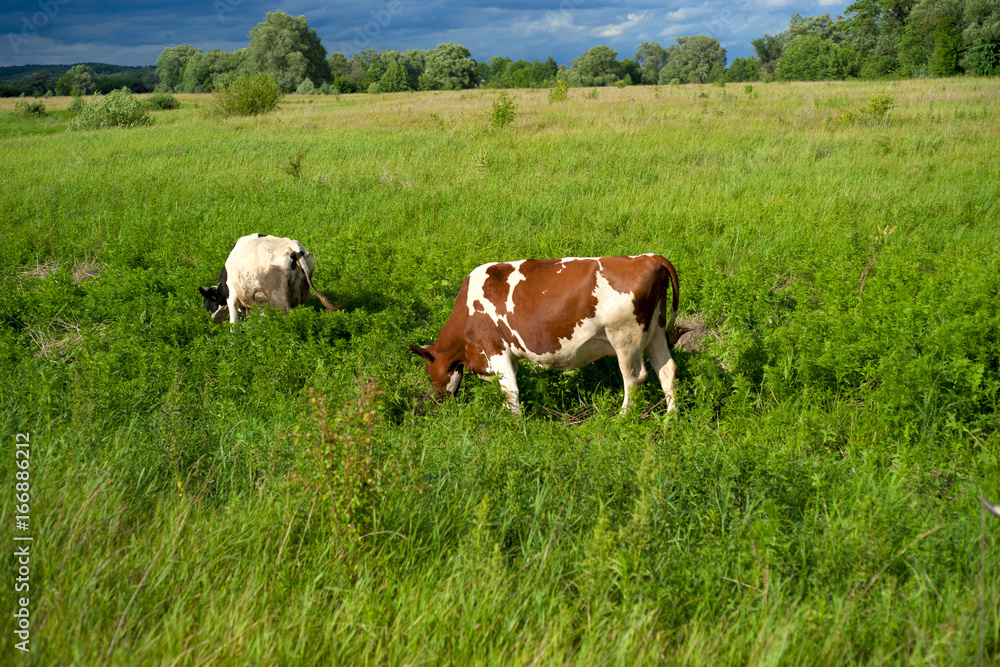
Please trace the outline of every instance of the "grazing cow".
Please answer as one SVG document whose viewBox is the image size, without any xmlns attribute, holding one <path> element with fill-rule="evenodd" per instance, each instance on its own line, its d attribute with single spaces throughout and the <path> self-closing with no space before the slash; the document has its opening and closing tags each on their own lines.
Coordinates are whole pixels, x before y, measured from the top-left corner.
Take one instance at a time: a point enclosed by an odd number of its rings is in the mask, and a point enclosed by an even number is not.
<svg viewBox="0 0 1000 667">
<path fill-rule="evenodd" d="M 529 260 L 485 264 L 474 269 L 462 284 L 454 308 L 437 341 L 424 347 L 409 345 L 412 351 L 427 360 L 427 370 L 440 399 L 456 393 L 465 368 L 485 379 L 496 373 L 512 413 L 520 410 L 516 372 L 519 359 L 524 358 L 544 367 L 564 370 L 581 367 L 605 356 L 616 355 L 624 382 L 623 412 L 628 408 L 631 390 L 647 379 L 642 354 L 646 351 L 666 396 L 668 410 L 674 410 L 674 383 L 676 367 L 670 351 L 682 332 L 675 324 L 679 294 L 677 273 L 671 263 L 659 255 Z M 667 289 L 673 292 L 668 316 Z"/>
<path fill-rule="evenodd" d="M 253 305 L 269 304 L 285 312 L 308 302 L 310 288 L 317 295 L 324 307 L 332 311 L 338 309 L 314 288 L 311 278 L 316 266 L 314 258 L 298 241 L 260 234 L 241 237 L 233 247 L 221 272 L 218 286 L 200 287 L 205 307 L 211 315 L 214 322 L 222 322 L 228 310 L 230 324 L 237 322 L 239 310 L 245 312 Z"/>
</svg>

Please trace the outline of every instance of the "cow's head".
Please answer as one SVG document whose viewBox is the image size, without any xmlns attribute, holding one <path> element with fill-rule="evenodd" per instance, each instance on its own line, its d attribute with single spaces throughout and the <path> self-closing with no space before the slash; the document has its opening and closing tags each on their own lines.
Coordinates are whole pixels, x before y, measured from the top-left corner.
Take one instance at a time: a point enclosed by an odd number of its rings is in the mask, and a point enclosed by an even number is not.
<svg viewBox="0 0 1000 667">
<path fill-rule="evenodd" d="M 220 286 L 213 286 L 209 287 L 199 287 L 199 291 L 204 299 L 204 305 L 206 309 L 210 314 L 214 323 L 221 323 L 228 317 L 228 311 L 227 298 L 221 294 Z"/>
<path fill-rule="evenodd" d="M 435 342 L 423 347 L 412 344 L 409 345 L 411 351 L 427 360 L 426 368 L 439 400 L 452 396 L 457 392 L 462 378 L 463 370 L 463 362 L 459 359 L 451 359 L 437 351 Z"/>
</svg>

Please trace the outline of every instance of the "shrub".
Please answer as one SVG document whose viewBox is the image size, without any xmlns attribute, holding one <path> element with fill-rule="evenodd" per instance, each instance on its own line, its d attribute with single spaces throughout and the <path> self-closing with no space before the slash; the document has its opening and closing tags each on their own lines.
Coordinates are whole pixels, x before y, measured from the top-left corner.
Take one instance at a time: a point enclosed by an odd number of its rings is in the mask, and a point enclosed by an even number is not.
<svg viewBox="0 0 1000 667">
<path fill-rule="evenodd" d="M 506 91 L 502 91 L 493 102 L 492 107 L 488 114 L 492 125 L 497 128 L 501 128 L 515 120 L 519 113 L 519 110 L 515 102 Z"/>
<path fill-rule="evenodd" d="M 152 117 L 144 104 L 133 96 L 126 86 L 119 90 L 114 90 L 102 98 L 98 98 L 84 104 L 71 123 L 71 129 L 100 129 L 112 127 L 121 127 L 128 128 L 149 125 L 153 123 Z"/>
<path fill-rule="evenodd" d="M 68 108 L 70 112 L 76 113 L 81 111 L 85 108 L 85 103 L 79 95 L 73 97 L 73 99 Z"/>
<path fill-rule="evenodd" d="M 32 116 L 43 117 L 47 115 L 46 108 L 44 102 L 28 102 L 24 100 L 19 100 L 13 105 L 16 111 L 26 116 Z"/>
<path fill-rule="evenodd" d="M 886 91 L 881 91 L 870 96 L 867 106 L 865 107 L 865 111 L 871 114 L 879 117 L 883 117 L 887 115 L 889 111 L 893 108 L 896 97 Z"/>
<path fill-rule="evenodd" d="M 168 93 L 160 92 L 154 94 L 144 102 L 148 108 L 154 110 L 171 110 L 179 108 L 181 102 Z"/>
<path fill-rule="evenodd" d="M 311 79 L 307 77 L 299 84 L 296 90 L 296 94 L 303 95 L 310 94 L 314 92 L 316 88 L 314 84 Z"/>
<path fill-rule="evenodd" d="M 271 76 L 265 73 L 256 73 L 238 77 L 216 89 L 213 93 L 214 103 L 211 110 L 215 115 L 226 116 L 248 116 L 268 113 L 276 109 L 283 96 L 277 84 Z"/>
<path fill-rule="evenodd" d="M 568 84 L 566 80 L 559 79 L 550 91 L 548 96 L 549 102 L 565 101 L 568 96 Z"/>
</svg>

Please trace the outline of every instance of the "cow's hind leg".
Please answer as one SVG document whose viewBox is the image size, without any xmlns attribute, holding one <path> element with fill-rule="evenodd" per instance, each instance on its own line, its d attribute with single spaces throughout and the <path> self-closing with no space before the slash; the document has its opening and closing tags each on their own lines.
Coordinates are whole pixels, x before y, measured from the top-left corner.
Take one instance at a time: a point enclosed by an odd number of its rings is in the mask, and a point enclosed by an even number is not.
<svg viewBox="0 0 1000 667">
<path fill-rule="evenodd" d="M 655 371 L 666 397 L 668 411 L 676 410 L 674 393 L 675 389 L 675 380 L 677 365 L 672 357 L 665 333 L 659 330 L 654 336 L 646 348 L 646 352 Z"/>
<path fill-rule="evenodd" d="M 622 374 L 624 387 L 624 397 L 621 412 L 625 413 L 630 405 L 631 395 L 634 389 L 645 382 L 647 373 L 643 363 L 641 343 L 638 336 L 632 335 L 628 334 L 615 336 L 609 334 L 609 341 L 615 350 L 620 370 Z"/>
</svg>

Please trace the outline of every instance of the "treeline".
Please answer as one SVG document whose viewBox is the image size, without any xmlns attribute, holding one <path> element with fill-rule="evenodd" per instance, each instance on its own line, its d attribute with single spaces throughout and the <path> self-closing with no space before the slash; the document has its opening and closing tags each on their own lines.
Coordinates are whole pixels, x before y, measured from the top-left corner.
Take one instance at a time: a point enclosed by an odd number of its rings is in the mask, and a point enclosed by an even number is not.
<svg viewBox="0 0 1000 667">
<path fill-rule="evenodd" d="M 0 97 L 27 96 L 41 97 L 47 95 L 72 95 L 72 84 L 85 71 L 82 83 L 85 89 L 81 94 L 106 93 L 126 86 L 136 93 L 152 92 L 160 81 L 154 66 L 131 67 L 99 63 L 87 63 L 72 66 L 66 65 L 53 65 L 44 67 L 30 66 L 0 67 Z M 70 71 L 74 72 L 67 76 Z"/>
<path fill-rule="evenodd" d="M 249 47 L 232 52 L 201 51 L 187 44 L 165 49 L 156 63 L 160 89 L 170 92 L 206 92 L 240 74 L 265 71 L 287 92 L 396 92 L 412 90 L 443 90 L 475 87 L 502 88 L 552 87 L 559 79 L 572 86 L 584 86 L 868 78 L 1000 74 L 1000 4 L 995 0 L 859 0 L 847 8 L 845 17 L 792 15 L 787 29 L 776 35 L 765 35 L 751 42 L 755 55 L 727 62 L 726 51 L 715 37 L 700 35 L 679 37 L 669 46 L 644 41 L 632 58 L 618 59 L 618 53 L 606 46 L 596 46 L 562 67 L 551 56 L 543 62 L 494 57 L 484 63 L 471 59 L 469 50 L 460 44 L 443 44 L 432 50 L 362 50 L 347 58 L 342 52 L 328 54 L 304 17 L 294 18 L 280 11 L 271 13 L 249 33 Z"/>
<path fill-rule="evenodd" d="M 419 90 L 446 90 L 476 87 L 505 88 L 551 87 L 561 80 L 572 86 L 588 86 L 806 80 L 1000 74 L 1000 3 L 996 0 L 859 0 L 847 7 L 844 17 L 792 15 L 787 30 L 751 41 L 755 55 L 727 62 L 726 51 L 713 36 L 682 36 L 666 47 L 654 42 L 642 42 L 633 58 L 618 59 L 618 53 L 606 46 L 596 46 L 574 59 L 569 67 L 558 65 L 554 59 L 527 61 L 495 56 L 485 63 L 472 60 L 468 48 L 454 42 L 426 50 L 361 50 L 349 58 L 338 52 L 328 54 L 306 19 L 275 11 L 250 31 L 248 47 L 232 51 L 202 51 L 187 44 L 164 49 L 153 68 L 118 68 L 130 71 L 105 72 L 90 64 L 38 70 L 0 84 L 0 95 L 102 94 L 126 86 L 134 92 L 208 92 L 242 74 L 267 72 L 285 92 L 311 93 L 362 92 L 374 93 Z"/>
<path fill-rule="evenodd" d="M 860 78 L 949 76 L 964 73 L 980 76 L 1000 75 L 1000 2 L 993 0 L 858 0 L 846 8 L 846 16 L 832 19 L 829 14 L 811 17 L 793 14 L 787 29 L 776 35 L 765 35 L 751 42 L 756 54 L 749 63 L 740 63 L 739 72 L 747 71 L 763 80 L 814 80 Z"/>
</svg>

